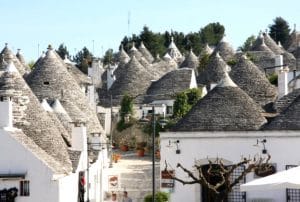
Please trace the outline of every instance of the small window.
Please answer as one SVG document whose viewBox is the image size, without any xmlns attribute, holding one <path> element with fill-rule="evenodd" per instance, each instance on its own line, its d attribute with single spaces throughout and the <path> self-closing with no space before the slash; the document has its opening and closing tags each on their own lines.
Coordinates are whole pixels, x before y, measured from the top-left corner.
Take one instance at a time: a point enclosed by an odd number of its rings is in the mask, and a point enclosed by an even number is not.
<svg viewBox="0 0 300 202">
<path fill-rule="evenodd" d="M 20 181 L 20 196 L 30 196 L 30 188 L 29 190 L 30 181 L 26 180 L 22 180 L 24 181 Z"/>
<path fill-rule="evenodd" d="M 47 81 L 43 83 L 45 84 L 43 85 L 49 85 L 49 82 Z"/>
</svg>

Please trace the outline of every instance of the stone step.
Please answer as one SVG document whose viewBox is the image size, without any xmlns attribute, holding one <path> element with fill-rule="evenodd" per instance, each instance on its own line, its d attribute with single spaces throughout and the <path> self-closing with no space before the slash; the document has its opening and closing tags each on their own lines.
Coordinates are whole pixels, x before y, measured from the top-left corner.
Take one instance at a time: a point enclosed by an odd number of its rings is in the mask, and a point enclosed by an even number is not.
<svg viewBox="0 0 300 202">
<path fill-rule="evenodd" d="M 152 187 L 152 180 L 145 180 L 143 181 L 131 179 L 121 179 L 120 184 L 122 188 L 131 189 L 144 189 L 142 190 L 147 189 L 151 189 Z M 156 187 L 160 188 L 160 180 L 156 180 Z"/>
</svg>

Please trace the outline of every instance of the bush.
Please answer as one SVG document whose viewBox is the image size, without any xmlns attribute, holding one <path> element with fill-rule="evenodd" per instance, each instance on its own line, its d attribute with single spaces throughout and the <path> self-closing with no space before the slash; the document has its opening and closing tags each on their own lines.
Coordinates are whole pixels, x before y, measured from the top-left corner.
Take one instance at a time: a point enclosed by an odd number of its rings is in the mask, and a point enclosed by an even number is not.
<svg viewBox="0 0 300 202">
<path fill-rule="evenodd" d="M 276 86 L 278 86 L 278 75 L 275 73 L 271 74 L 273 75 L 268 76 L 268 79 L 270 83 Z"/>
<path fill-rule="evenodd" d="M 165 192 L 157 192 L 155 195 L 155 202 L 168 202 L 169 198 L 169 194 Z M 150 194 L 146 196 L 145 195 L 144 202 L 152 202 L 152 194 Z"/>
</svg>

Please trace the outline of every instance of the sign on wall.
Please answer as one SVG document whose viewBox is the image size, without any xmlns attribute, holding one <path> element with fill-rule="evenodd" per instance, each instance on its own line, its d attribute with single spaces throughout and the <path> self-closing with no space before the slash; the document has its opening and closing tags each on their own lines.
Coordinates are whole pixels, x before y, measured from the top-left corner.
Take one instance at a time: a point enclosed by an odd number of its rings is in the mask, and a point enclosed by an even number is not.
<svg viewBox="0 0 300 202">
<path fill-rule="evenodd" d="M 110 175 L 109 174 L 108 179 L 109 186 L 108 186 L 110 190 L 113 189 L 118 189 L 119 187 L 119 179 L 118 175 Z"/>
<path fill-rule="evenodd" d="M 164 188 L 168 188 L 173 189 L 174 187 L 174 179 L 172 179 L 172 177 L 174 174 L 174 170 L 165 170 L 161 171 L 161 187 Z"/>
</svg>

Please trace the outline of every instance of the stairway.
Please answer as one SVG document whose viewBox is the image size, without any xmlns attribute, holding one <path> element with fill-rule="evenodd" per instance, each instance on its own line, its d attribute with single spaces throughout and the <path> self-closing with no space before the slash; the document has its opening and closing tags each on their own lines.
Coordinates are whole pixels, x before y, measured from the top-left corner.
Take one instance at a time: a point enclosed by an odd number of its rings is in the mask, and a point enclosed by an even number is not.
<svg viewBox="0 0 300 202">
<path fill-rule="evenodd" d="M 151 156 L 147 155 L 143 157 L 138 157 L 133 151 L 123 152 L 118 152 L 122 155 L 118 163 L 114 163 L 113 168 L 110 169 L 109 173 L 113 175 L 119 175 L 119 187 L 116 191 L 118 196 L 119 201 L 121 201 L 123 192 L 125 189 L 128 193 L 128 196 L 132 198 L 134 202 L 144 202 L 144 197 L 148 194 L 152 194 L 152 163 Z M 159 162 L 160 161 L 156 160 L 155 165 L 155 176 L 156 178 L 155 185 L 157 192 L 160 188 L 160 173 Z"/>
</svg>

